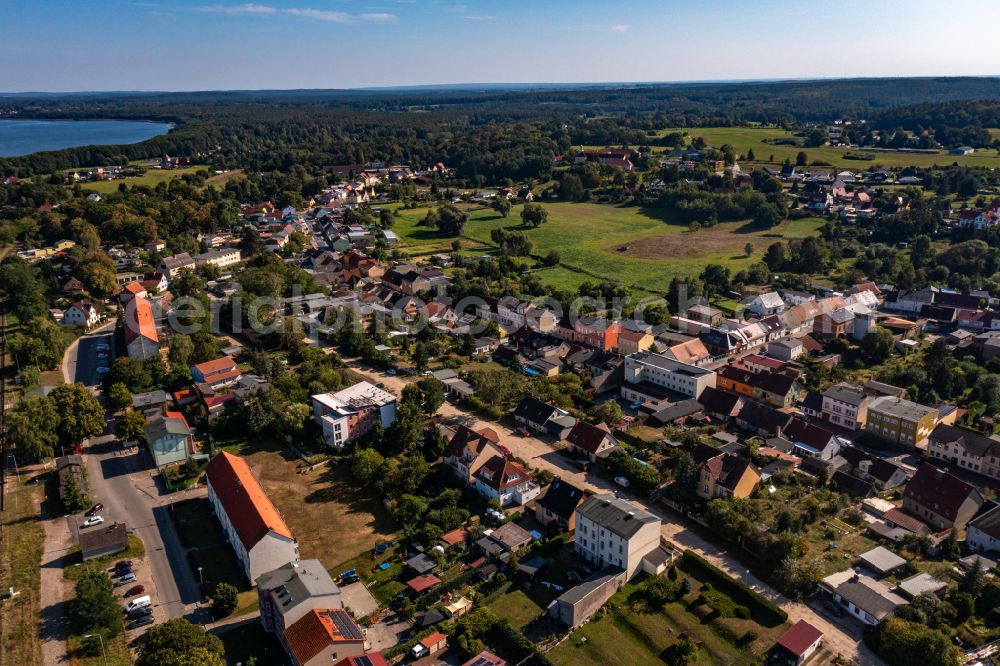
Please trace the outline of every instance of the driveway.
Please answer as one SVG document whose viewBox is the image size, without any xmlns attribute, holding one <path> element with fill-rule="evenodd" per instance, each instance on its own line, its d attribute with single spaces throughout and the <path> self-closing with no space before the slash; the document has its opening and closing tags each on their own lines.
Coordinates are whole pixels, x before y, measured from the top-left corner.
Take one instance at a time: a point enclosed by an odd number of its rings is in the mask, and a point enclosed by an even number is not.
<svg viewBox="0 0 1000 666">
<path fill-rule="evenodd" d="M 580 488 L 594 492 L 615 492 L 661 518 L 663 536 L 682 548 L 690 549 L 735 578 L 745 578 L 746 570 L 738 558 L 689 529 L 674 514 L 659 504 L 638 498 L 609 481 L 584 472 L 570 464 L 548 444 L 535 437 L 524 437 L 516 434 L 509 428 L 499 423 L 481 419 L 445 402 L 438 412 L 446 422 L 463 424 L 473 429 L 489 427 L 497 431 L 501 443 L 516 456 L 526 461 L 530 467 L 547 470 Z M 824 633 L 824 643 L 828 651 L 851 659 L 864 666 L 877 665 L 884 663 L 862 642 L 856 627 L 847 620 L 835 623 L 806 604 L 789 600 L 762 581 L 752 578 L 750 582 L 753 588 L 774 602 L 787 612 L 791 623 L 803 618 Z M 363 365 L 356 358 L 347 363 L 351 369 L 374 383 L 381 382 L 398 396 L 409 381 L 398 376 L 391 376 Z"/>
<path fill-rule="evenodd" d="M 63 377 L 66 383 L 74 383 L 78 382 L 91 387 L 100 385 L 104 374 L 97 371 L 99 367 L 109 367 L 116 357 L 115 352 L 114 328 L 116 322 L 113 320 L 80 337 L 68 346 L 64 354 L 62 366 Z M 107 358 L 99 358 L 98 354 L 105 354 Z M 105 345 L 108 349 L 97 349 Z"/>
<path fill-rule="evenodd" d="M 169 504 L 178 498 L 172 495 L 161 496 L 155 480 L 155 469 L 150 469 L 142 448 L 123 450 L 112 435 L 104 435 L 90 440 L 85 450 L 87 467 L 93 501 L 103 503 L 105 507 L 102 513 L 107 521 L 125 521 L 129 528 L 143 541 L 146 553 L 145 562 L 158 597 L 157 621 L 187 616 L 191 621 L 204 623 L 210 620 L 208 609 L 200 606 L 200 590 L 169 514 Z"/>
</svg>

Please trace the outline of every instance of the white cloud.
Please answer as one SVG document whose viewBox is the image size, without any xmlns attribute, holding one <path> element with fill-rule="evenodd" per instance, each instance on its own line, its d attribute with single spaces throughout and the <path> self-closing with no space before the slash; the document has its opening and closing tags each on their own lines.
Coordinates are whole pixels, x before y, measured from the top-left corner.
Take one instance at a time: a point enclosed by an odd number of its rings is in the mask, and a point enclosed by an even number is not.
<svg viewBox="0 0 1000 666">
<path fill-rule="evenodd" d="M 320 21 L 344 23 L 351 20 L 350 15 L 343 12 L 305 8 L 290 8 L 283 10 L 287 14 L 309 18 Z"/>
<path fill-rule="evenodd" d="M 628 32 L 630 26 L 626 24 L 619 24 L 611 26 L 611 31 L 618 33 L 624 33 Z"/>
<path fill-rule="evenodd" d="M 367 13 L 361 14 L 361 18 L 366 21 L 379 22 L 387 22 L 396 20 L 397 16 L 390 13 Z"/>
<path fill-rule="evenodd" d="M 216 13 L 237 14 L 273 14 L 278 11 L 273 7 L 252 3 L 247 3 L 240 5 L 227 6 L 221 5 L 216 5 L 201 7 L 201 11 Z"/>
<path fill-rule="evenodd" d="M 494 20 L 495 17 L 491 15 L 473 15 L 469 16 L 464 16 L 464 20 L 481 21 L 487 21 Z"/>
</svg>

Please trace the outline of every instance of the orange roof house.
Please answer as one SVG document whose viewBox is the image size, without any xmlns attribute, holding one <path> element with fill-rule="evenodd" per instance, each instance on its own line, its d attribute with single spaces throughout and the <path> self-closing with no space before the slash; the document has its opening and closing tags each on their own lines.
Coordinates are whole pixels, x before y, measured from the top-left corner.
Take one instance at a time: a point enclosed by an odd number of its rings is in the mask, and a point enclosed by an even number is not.
<svg viewBox="0 0 1000 666">
<path fill-rule="evenodd" d="M 124 334 L 128 357 L 144 359 L 159 354 L 159 339 L 151 303 L 145 298 L 136 295 L 124 306 Z"/>
<path fill-rule="evenodd" d="M 283 638 L 287 653 L 296 666 L 317 666 L 321 664 L 329 665 L 339 659 L 363 652 L 369 647 L 365 634 L 346 610 L 340 608 L 332 609 L 313 610 L 291 625 L 285 630 Z"/>
<path fill-rule="evenodd" d="M 214 389 L 234 383 L 239 380 L 241 374 L 232 358 L 225 356 L 216 359 L 191 366 L 192 380 L 197 383 L 206 383 Z"/>
<path fill-rule="evenodd" d="M 298 545 L 284 519 L 252 472 L 244 459 L 224 451 L 206 466 L 206 476 L 209 500 L 246 574 L 251 581 L 255 581 L 261 574 L 298 559 Z"/>
</svg>

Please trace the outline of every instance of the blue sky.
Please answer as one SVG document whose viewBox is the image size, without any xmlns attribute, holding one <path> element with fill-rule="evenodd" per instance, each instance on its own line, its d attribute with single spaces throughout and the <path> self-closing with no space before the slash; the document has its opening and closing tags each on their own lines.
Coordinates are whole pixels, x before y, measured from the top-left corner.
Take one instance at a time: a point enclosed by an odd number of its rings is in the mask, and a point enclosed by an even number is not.
<svg viewBox="0 0 1000 666">
<path fill-rule="evenodd" d="M 1000 54 L 995 31 L 1000 22 L 1000 0 L 954 0 L 945 5 L 931 0 L 741 0 L 504 0 L 256 0 L 250 3 L 224 0 L 0 0 L 0 91 L 175 90 L 354 87 L 474 82 L 579 82 L 644 81 L 1000 74 Z"/>
</svg>

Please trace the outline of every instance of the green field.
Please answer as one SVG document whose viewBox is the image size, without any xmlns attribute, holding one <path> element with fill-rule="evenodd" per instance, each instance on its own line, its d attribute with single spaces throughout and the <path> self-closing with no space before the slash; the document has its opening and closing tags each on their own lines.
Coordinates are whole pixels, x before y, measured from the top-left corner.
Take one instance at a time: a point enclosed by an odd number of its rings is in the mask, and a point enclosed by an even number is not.
<svg viewBox="0 0 1000 666">
<path fill-rule="evenodd" d="M 825 220 L 813 217 L 785 222 L 770 230 L 762 231 L 740 222 L 725 223 L 691 233 L 686 225 L 672 223 L 657 209 L 587 203 L 545 202 L 550 221 L 536 229 L 522 228 L 520 220 L 520 207 L 515 207 L 507 219 L 484 207 L 464 206 L 471 216 L 463 234 L 466 240 L 491 246 L 490 231 L 501 227 L 524 232 L 533 243 L 533 254 L 541 256 L 552 250 L 560 251 L 561 263 L 559 267 L 538 269 L 537 274 L 543 282 L 556 288 L 574 290 L 585 281 L 615 280 L 638 291 L 660 294 L 666 291 L 672 277 L 698 275 L 708 263 L 724 263 L 736 271 L 759 259 L 766 247 L 780 238 L 800 238 L 815 234 Z M 419 226 L 419 220 L 427 213 L 425 208 L 403 211 L 393 227 L 413 253 L 448 249 L 453 239 L 441 236 L 437 231 Z M 748 242 L 754 246 L 754 255 L 745 258 L 743 249 Z"/>
<path fill-rule="evenodd" d="M 806 151 L 810 163 L 816 161 L 828 163 L 834 167 L 855 170 L 867 170 L 871 167 L 919 167 L 948 166 L 956 163 L 962 166 L 1000 167 L 1000 156 L 995 149 L 977 150 L 973 155 L 965 156 L 950 155 L 944 149 L 935 154 L 888 152 L 871 152 L 861 148 L 827 147 L 811 147 L 807 148 L 791 145 L 771 145 L 769 141 L 786 138 L 795 138 L 791 132 L 778 128 L 722 127 L 718 128 L 682 128 L 666 130 L 662 133 L 686 132 L 692 137 L 702 137 L 710 147 L 719 148 L 725 144 L 731 144 L 739 155 L 746 155 L 751 148 L 755 154 L 755 162 L 780 164 L 787 160 L 794 163 L 798 152 Z M 849 159 L 844 156 L 849 153 L 867 153 L 875 156 L 872 160 Z"/>
<path fill-rule="evenodd" d="M 208 165 L 197 165 L 195 166 L 168 170 L 150 169 L 143 176 L 104 181 L 80 183 L 82 190 L 106 194 L 116 192 L 123 183 L 129 186 L 139 185 L 154 186 L 161 182 L 169 181 L 187 174 L 193 174 L 200 170 L 208 169 Z"/>
</svg>

